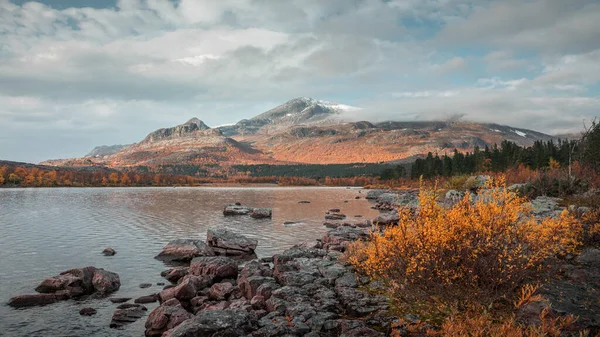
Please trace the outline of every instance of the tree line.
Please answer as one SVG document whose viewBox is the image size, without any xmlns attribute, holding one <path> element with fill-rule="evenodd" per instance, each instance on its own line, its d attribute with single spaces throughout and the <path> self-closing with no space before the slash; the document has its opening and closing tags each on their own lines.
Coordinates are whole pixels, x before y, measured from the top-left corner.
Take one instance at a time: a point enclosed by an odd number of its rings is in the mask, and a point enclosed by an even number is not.
<svg viewBox="0 0 600 337">
<path fill-rule="evenodd" d="M 505 140 L 498 145 L 494 144 L 491 148 L 487 146 L 482 149 L 476 146 L 472 152 L 462 153 L 456 149 L 450 154 L 446 153 L 442 154 L 429 152 L 425 158 L 421 158 L 408 165 L 400 165 L 383 170 L 380 176 L 382 180 L 389 180 L 403 178 L 416 179 L 420 177 L 429 178 L 442 176 L 447 177 L 458 175 L 467 175 L 482 172 L 503 172 L 509 169 L 521 166 L 534 170 L 561 167 L 569 167 L 576 162 L 600 171 L 600 125 L 594 121 L 589 129 L 584 132 L 581 139 L 577 140 L 537 141 L 530 147 L 522 147 L 513 142 Z"/>
</svg>

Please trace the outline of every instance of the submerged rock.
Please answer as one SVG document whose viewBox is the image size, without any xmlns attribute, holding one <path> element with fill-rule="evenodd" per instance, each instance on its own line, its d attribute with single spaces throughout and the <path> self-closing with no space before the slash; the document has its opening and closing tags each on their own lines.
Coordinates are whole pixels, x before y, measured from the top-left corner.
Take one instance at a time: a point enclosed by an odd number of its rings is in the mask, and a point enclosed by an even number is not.
<svg viewBox="0 0 600 337">
<path fill-rule="evenodd" d="M 98 312 L 93 308 L 84 308 L 79 311 L 79 313 L 80 315 L 85 316 L 91 316 L 96 314 Z"/>
<path fill-rule="evenodd" d="M 207 232 L 207 244 L 219 255 L 228 255 L 232 256 L 253 255 L 258 243 L 257 239 L 250 239 L 243 235 L 235 233 L 222 227 L 210 227 Z"/>
<path fill-rule="evenodd" d="M 168 242 L 168 244 L 164 246 L 162 251 L 154 258 L 165 261 L 189 261 L 195 257 L 200 256 L 213 256 L 214 253 L 210 246 L 200 240 L 186 239 L 179 239 Z"/>
</svg>

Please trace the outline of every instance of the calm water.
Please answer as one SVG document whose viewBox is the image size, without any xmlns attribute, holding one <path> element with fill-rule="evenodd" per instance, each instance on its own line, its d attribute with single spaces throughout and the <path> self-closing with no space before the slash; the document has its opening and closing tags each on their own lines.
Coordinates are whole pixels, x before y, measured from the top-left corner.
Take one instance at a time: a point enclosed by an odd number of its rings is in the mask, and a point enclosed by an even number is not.
<svg viewBox="0 0 600 337">
<path fill-rule="evenodd" d="M 91 265 L 119 273 L 122 286 L 112 297 L 138 297 L 160 291 L 161 287 L 155 286 L 148 289 L 139 289 L 138 284 L 164 282 L 159 273 L 168 267 L 153 258 L 169 240 L 179 238 L 205 238 L 207 228 L 214 226 L 226 226 L 232 230 L 260 240 L 257 250 L 258 257 L 270 256 L 299 242 L 320 238 L 325 229 L 322 225 L 324 212 L 331 208 L 339 208 L 348 216 L 359 215 L 372 218 L 377 214 L 366 200 L 353 198 L 361 193 L 358 189 L 334 188 L 170 188 L 0 189 L 0 336 L 143 336 L 145 317 L 121 330 L 107 328 L 116 306 L 106 299 L 62 302 L 46 306 L 16 310 L 5 305 L 11 296 L 30 293 L 40 281 L 68 269 Z M 223 217 L 222 212 L 223 205 L 239 201 L 244 205 L 273 208 L 273 219 L 258 220 L 247 217 Z M 77 313 L 83 307 L 93 307 L 99 311 L 95 316 L 83 317 Z M 117 256 L 105 257 L 101 253 L 105 247 L 113 247 L 117 252 Z M 302 222 L 293 226 L 283 226 L 286 221 Z M 311 204 L 297 204 L 301 200 L 310 200 Z M 149 313 L 156 305 L 150 304 Z"/>
</svg>

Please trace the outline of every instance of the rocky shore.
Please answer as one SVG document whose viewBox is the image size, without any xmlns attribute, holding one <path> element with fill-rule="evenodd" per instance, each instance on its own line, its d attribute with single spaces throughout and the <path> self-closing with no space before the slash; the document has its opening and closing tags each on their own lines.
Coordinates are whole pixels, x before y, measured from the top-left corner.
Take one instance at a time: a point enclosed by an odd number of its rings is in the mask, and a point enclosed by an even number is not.
<svg viewBox="0 0 600 337">
<path fill-rule="evenodd" d="M 367 198 L 376 201 L 375 207 L 381 212 L 375 219 L 364 219 L 358 215 L 350 217 L 333 208 L 326 212 L 324 225 L 330 229 L 314 242 L 304 242 L 273 256 L 259 259 L 254 255 L 258 242 L 224 227 L 209 228 L 205 239 L 179 239 L 168 242 L 155 259 L 180 265 L 160 273 L 167 284 L 161 291 L 135 299 L 113 297 L 109 300 L 117 305 L 111 320 L 106 325 L 116 329 L 145 318 L 145 335 L 154 337 L 237 336 L 273 337 L 278 336 L 405 336 L 408 325 L 419 320 L 414 317 L 396 317 L 389 312 L 389 299 L 383 295 L 385 286 L 358 274 L 340 258 L 351 242 L 368 238 L 372 231 L 398 222 L 396 207 L 418 207 L 417 192 L 369 191 Z M 590 298 L 586 294 L 599 295 L 600 250 L 589 250 L 556 268 L 565 280 L 555 280 L 543 289 L 544 296 L 548 297 L 557 314 L 578 313 L 587 328 L 600 325 L 600 305 L 591 304 L 584 310 L 563 301 L 565 293 L 581 302 Z M 119 289 L 121 281 L 116 273 L 93 267 L 69 270 L 45 280 L 35 289 L 37 294 L 14 296 L 8 304 L 18 308 L 36 305 L 44 305 L 67 299 L 94 298 L 100 300 Z M 532 204 L 540 216 L 553 216 L 561 210 L 556 200 L 547 198 L 537 198 Z M 233 204 L 225 207 L 223 216 L 260 214 L 270 218 L 272 211 Z M 521 319 L 534 319 L 547 305 L 535 304 L 520 315 Z M 449 191 L 443 203 L 450 204 L 460 198 L 460 192 Z M 95 315 L 95 308 L 83 308 L 80 315 Z M 159 302 L 155 309 L 149 311 L 145 304 Z M 117 253 L 108 247 L 102 254 L 111 256 Z M 140 284 L 140 288 L 146 288 L 151 284 Z"/>
</svg>

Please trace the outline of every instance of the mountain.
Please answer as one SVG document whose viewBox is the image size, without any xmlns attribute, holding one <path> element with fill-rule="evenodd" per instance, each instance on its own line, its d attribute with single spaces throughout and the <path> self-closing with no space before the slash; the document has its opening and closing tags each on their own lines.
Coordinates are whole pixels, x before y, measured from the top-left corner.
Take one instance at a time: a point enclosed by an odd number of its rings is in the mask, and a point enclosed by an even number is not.
<svg viewBox="0 0 600 337">
<path fill-rule="evenodd" d="M 90 152 L 84 156 L 85 158 L 94 157 L 102 157 L 114 154 L 131 145 L 129 144 L 125 145 L 114 145 L 108 146 L 104 145 L 102 146 L 98 146 L 95 148 Z"/>
<path fill-rule="evenodd" d="M 155 142 L 167 139 L 172 139 L 193 136 L 196 131 L 209 130 L 210 128 L 199 119 L 194 117 L 185 123 L 174 127 L 167 128 L 163 128 L 155 131 L 149 134 L 143 141 L 148 143 Z"/>
<path fill-rule="evenodd" d="M 289 101 L 277 107 L 252 118 L 242 120 L 231 126 L 225 126 L 220 128 L 225 135 L 229 136 L 253 134 L 268 130 L 272 132 L 286 127 L 303 124 L 332 123 L 338 121 L 342 112 L 346 111 L 359 110 L 359 108 L 349 106 L 305 97 L 301 97 Z"/>
<path fill-rule="evenodd" d="M 119 149 L 115 147 L 99 156 L 89 156 L 85 158 L 48 161 L 44 164 L 59 166 L 91 166 L 124 167 L 143 166 L 157 170 L 178 166 L 197 166 L 202 173 L 224 175 L 232 165 L 243 164 L 337 164 L 393 162 L 406 161 L 425 155 L 429 152 L 439 153 L 450 152 L 456 148 L 462 151 L 471 151 L 476 147 L 492 146 L 508 140 L 523 146 L 529 146 L 538 140 L 552 140 L 551 136 L 535 131 L 503 125 L 452 121 L 407 122 L 393 121 L 374 123 L 368 121 L 350 122 L 344 120 L 344 112 L 356 110 L 360 108 L 307 98 L 296 98 L 250 119 L 244 119 L 233 125 L 211 128 L 195 117 L 181 125 L 160 129 L 150 133 L 140 142 Z"/>
</svg>

